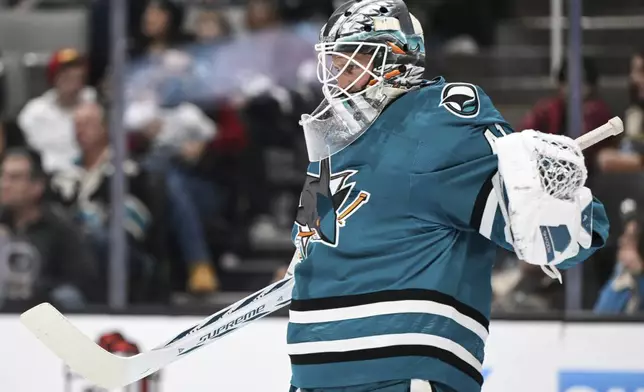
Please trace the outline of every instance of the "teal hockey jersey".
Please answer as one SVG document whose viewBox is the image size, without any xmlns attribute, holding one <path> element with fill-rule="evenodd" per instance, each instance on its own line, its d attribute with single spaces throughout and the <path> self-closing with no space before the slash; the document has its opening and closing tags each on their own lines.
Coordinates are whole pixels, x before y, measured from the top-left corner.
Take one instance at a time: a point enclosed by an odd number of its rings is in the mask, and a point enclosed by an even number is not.
<svg viewBox="0 0 644 392">
<path fill-rule="evenodd" d="M 493 183 L 498 180 L 494 140 L 513 131 L 479 87 L 464 83 L 446 83 L 443 78 L 437 78 L 424 87 L 406 94 L 393 102 L 357 141 L 327 159 L 310 164 L 293 231 L 294 242 L 302 261 L 295 269 L 295 280 L 287 338 L 292 367 L 292 385 L 302 388 L 345 387 L 390 380 L 421 379 L 444 384 L 459 392 L 479 392 L 483 382 L 482 372 L 492 296 L 491 277 L 497 245 L 512 250 Z M 608 222 L 602 205 L 595 200 L 592 207 L 594 245 L 558 267 L 566 268 L 586 259 L 605 242 L 608 232 Z"/>
</svg>

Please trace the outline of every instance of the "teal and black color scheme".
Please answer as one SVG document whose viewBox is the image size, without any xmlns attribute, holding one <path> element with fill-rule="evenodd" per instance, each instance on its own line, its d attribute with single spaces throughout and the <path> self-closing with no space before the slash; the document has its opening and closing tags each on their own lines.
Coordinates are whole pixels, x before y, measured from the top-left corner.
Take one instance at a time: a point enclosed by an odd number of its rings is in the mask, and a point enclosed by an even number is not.
<svg viewBox="0 0 644 392">
<path fill-rule="evenodd" d="M 492 297 L 491 276 L 498 245 L 513 251 L 511 230 L 506 226 L 507 196 L 498 172 L 497 139 L 514 132 L 482 89 L 470 83 L 448 83 L 441 77 L 429 81 L 423 78 L 425 54 L 423 29 L 402 0 L 352 0 L 337 9 L 323 29 L 316 48 L 324 101 L 312 114 L 301 118 L 310 162 L 292 233 L 295 246 L 294 279 L 287 340 L 292 367 L 292 390 L 303 392 L 407 392 L 412 380 L 430 381 L 432 391 L 480 392 L 484 380 L 483 366 Z M 603 206 L 595 200 L 584 216 L 592 221 L 592 246 L 556 267 L 568 268 L 584 260 L 605 243 L 609 228 Z"/>
<path fill-rule="evenodd" d="M 398 380 L 421 379 L 439 383 L 459 392 L 479 392 L 483 382 L 482 367 L 492 299 L 491 276 L 497 245 L 512 250 L 500 206 L 499 197 L 493 186 L 498 177 L 494 140 L 513 131 L 479 87 L 462 83 L 447 84 L 443 78 L 437 78 L 403 95 L 389 105 L 365 133 L 349 146 L 330 157 L 310 164 L 293 233 L 293 239 L 302 261 L 295 269 L 295 280 L 288 332 L 288 346 L 293 372 L 292 385 L 301 388 L 334 388 Z M 584 260 L 605 243 L 608 224 L 602 204 L 594 202 L 592 208 L 594 236 L 593 247 L 558 266 L 565 269 Z"/>
</svg>

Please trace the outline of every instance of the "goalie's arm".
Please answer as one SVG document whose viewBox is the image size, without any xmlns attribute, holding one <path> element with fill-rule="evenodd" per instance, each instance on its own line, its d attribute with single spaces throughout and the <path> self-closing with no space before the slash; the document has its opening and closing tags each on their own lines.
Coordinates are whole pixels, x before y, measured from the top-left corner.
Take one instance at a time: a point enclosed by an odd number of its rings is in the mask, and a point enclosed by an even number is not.
<svg viewBox="0 0 644 392">
<path fill-rule="evenodd" d="M 508 212 L 502 216 L 504 221 L 511 229 L 511 241 L 516 254 L 520 259 L 532 264 L 556 266 L 560 268 L 566 268 L 585 260 L 596 250 L 604 245 L 608 234 L 608 221 L 602 204 L 592 196 L 591 190 L 583 186 L 586 179 L 586 169 L 580 146 L 592 144 L 592 139 L 599 140 L 617 129 L 610 122 L 576 141 L 564 136 L 550 135 L 531 130 L 515 133 L 496 140 L 495 147 L 498 170 L 503 183 L 495 184 L 495 192 L 502 195 L 498 209 Z"/>
<path fill-rule="evenodd" d="M 475 231 L 505 248 L 512 251 L 511 237 L 507 236 L 500 200 L 501 195 L 496 192 L 500 185 L 495 148 L 496 139 L 512 132 L 508 124 L 501 122 L 483 126 L 467 123 L 456 129 L 450 129 L 442 141 L 448 147 L 437 151 L 433 149 L 423 152 L 422 156 L 427 157 L 424 161 L 419 161 L 418 174 L 412 177 L 412 192 L 413 204 L 419 206 L 421 220 L 434 223 L 464 231 Z"/>
<path fill-rule="evenodd" d="M 508 222 L 509 208 L 507 195 L 504 182 L 498 171 L 498 157 L 493 154 L 482 160 L 479 164 L 483 167 L 487 167 L 490 173 L 489 177 L 485 179 L 477 195 L 469 222 L 470 229 L 475 230 L 488 239 L 509 250 L 514 251 L 514 235 Z M 604 246 L 608 235 L 609 224 L 604 207 L 598 199 L 592 198 L 587 206 L 580 212 L 581 230 L 587 229 L 590 240 L 590 246 L 579 248 L 579 252 L 574 256 L 557 265 L 558 269 L 566 269 L 587 259 L 598 249 Z M 525 260 L 537 264 L 542 264 L 541 260 Z M 472 182 L 476 183 L 476 179 L 472 178 Z"/>
<path fill-rule="evenodd" d="M 473 211 L 474 216 L 480 216 L 480 218 L 474 220 L 472 228 L 476 230 L 485 237 L 509 250 L 514 251 L 512 243 L 512 234 L 504 216 L 508 210 L 507 199 L 504 194 L 502 204 L 500 203 L 497 189 L 491 184 L 487 184 L 478 197 L 485 200 L 485 205 L 489 210 Z M 586 260 L 597 250 L 605 245 L 608 234 L 608 221 L 604 207 L 597 199 L 593 198 L 591 203 L 587 210 L 581 214 L 592 218 L 592 225 L 587 225 L 592 228 L 592 238 L 590 248 L 579 247 L 579 252 L 574 256 L 557 265 L 557 269 L 566 269 Z M 502 186 L 502 182 L 497 175 L 494 180 L 499 181 L 496 183 Z M 493 188 L 488 192 L 490 187 Z"/>
<path fill-rule="evenodd" d="M 473 126 L 461 135 L 453 145 L 458 147 L 453 149 L 444 159 L 443 167 L 414 177 L 416 189 L 414 195 L 418 198 L 424 197 L 426 209 L 424 219 L 463 231 L 476 231 L 493 242 L 509 250 L 514 251 L 512 233 L 507 223 L 508 206 L 503 184 L 498 172 L 498 160 L 495 154 L 495 140 L 513 132 L 507 123 L 502 122 L 495 124 Z M 604 244 L 607 237 L 608 221 L 602 204 L 594 200 L 592 204 L 592 244 L 588 249 L 581 248 L 579 253 L 557 267 L 566 268 L 584 260 Z"/>
</svg>

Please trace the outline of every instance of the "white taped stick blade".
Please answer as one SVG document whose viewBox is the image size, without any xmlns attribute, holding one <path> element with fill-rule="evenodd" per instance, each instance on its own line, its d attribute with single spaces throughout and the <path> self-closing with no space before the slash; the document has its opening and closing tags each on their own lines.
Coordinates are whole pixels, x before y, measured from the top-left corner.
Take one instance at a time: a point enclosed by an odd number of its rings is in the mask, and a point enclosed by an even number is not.
<svg viewBox="0 0 644 392">
<path fill-rule="evenodd" d="M 121 387 L 127 384 L 127 380 L 121 380 L 125 370 L 124 358 L 120 359 L 103 349 L 69 322 L 61 313 L 48 303 L 43 303 L 22 314 L 21 321 L 30 331 L 73 370 L 97 385 L 108 389 Z"/>
</svg>

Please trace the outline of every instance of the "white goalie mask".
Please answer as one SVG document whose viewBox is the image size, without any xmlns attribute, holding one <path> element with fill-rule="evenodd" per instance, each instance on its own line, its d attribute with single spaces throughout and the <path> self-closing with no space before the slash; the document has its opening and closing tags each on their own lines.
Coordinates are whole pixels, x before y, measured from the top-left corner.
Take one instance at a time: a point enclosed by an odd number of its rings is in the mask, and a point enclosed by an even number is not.
<svg viewBox="0 0 644 392">
<path fill-rule="evenodd" d="M 318 57 L 317 77 L 322 84 L 324 100 L 313 113 L 303 115 L 300 123 L 303 127 L 310 161 L 316 162 L 335 154 L 357 140 L 377 118 L 390 102 L 421 81 L 424 70 L 424 44 L 420 23 L 408 11 L 402 0 L 376 0 L 354 1 L 339 7 L 322 30 L 320 41 L 315 47 Z"/>
</svg>

